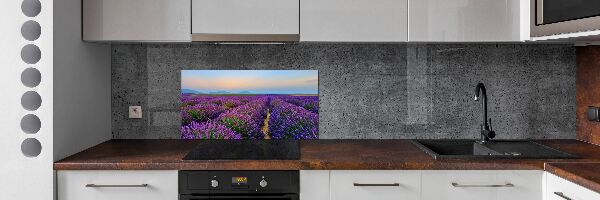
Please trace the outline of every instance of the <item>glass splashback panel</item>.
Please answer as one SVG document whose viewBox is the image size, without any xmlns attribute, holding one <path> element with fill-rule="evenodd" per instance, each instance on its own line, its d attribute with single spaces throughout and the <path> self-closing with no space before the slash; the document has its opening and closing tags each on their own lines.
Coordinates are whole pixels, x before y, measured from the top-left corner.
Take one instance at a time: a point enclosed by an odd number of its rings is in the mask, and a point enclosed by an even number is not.
<svg viewBox="0 0 600 200">
<path fill-rule="evenodd" d="M 181 113 L 182 121 L 180 129 L 182 139 L 318 139 L 318 115 L 319 111 L 318 94 L 318 70 L 181 70 Z"/>
</svg>

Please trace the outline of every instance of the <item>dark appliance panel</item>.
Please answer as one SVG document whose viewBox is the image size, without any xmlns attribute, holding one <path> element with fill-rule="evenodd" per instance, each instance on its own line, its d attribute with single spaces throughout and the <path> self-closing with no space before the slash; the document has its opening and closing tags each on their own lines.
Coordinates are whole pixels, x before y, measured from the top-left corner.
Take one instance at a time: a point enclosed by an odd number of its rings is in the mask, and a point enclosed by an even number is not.
<svg viewBox="0 0 600 200">
<path fill-rule="evenodd" d="M 257 200 L 261 199 L 280 200 L 297 200 L 299 192 L 299 171 L 179 171 L 179 192 L 181 200 L 192 200 L 215 199 L 229 200 L 240 199 L 248 199 Z"/>
<path fill-rule="evenodd" d="M 206 200 L 210 199 L 227 200 L 298 200 L 298 195 L 296 194 L 285 194 L 283 195 L 268 195 L 262 196 L 258 195 L 236 196 L 204 196 L 184 195 L 180 195 L 180 200 Z"/>
<path fill-rule="evenodd" d="M 555 23 L 562 22 L 596 16 L 600 16 L 600 1 L 596 0 L 537 0 L 538 2 L 538 20 L 536 20 L 538 25 Z"/>
<path fill-rule="evenodd" d="M 178 180 L 179 184 L 179 193 L 208 193 L 209 187 L 209 176 L 208 171 L 180 171 Z"/>
<path fill-rule="evenodd" d="M 569 34 L 573 33 L 600 30 L 600 1 L 598 0 L 534 0 L 531 9 L 531 18 L 532 22 L 530 28 L 530 35 L 534 37 L 539 37 L 557 35 L 557 38 L 570 37 Z"/>
<path fill-rule="evenodd" d="M 243 193 L 299 193 L 299 171 L 212 171 L 208 173 L 211 180 L 218 180 L 221 184 L 210 192 L 212 194 L 217 194 L 224 193 L 228 194 Z M 247 179 L 246 183 L 235 183 L 235 179 L 243 179 Z M 260 185 L 262 181 L 264 187 Z"/>
</svg>

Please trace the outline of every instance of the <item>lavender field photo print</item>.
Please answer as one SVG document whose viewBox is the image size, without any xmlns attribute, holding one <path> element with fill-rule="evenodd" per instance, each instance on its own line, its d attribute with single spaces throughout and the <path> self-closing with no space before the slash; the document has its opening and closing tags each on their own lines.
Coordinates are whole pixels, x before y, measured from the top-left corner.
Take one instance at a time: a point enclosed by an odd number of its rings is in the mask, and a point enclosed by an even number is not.
<svg viewBox="0 0 600 200">
<path fill-rule="evenodd" d="M 181 70 L 181 115 L 182 119 L 181 132 L 181 139 L 318 139 L 318 70 Z"/>
</svg>

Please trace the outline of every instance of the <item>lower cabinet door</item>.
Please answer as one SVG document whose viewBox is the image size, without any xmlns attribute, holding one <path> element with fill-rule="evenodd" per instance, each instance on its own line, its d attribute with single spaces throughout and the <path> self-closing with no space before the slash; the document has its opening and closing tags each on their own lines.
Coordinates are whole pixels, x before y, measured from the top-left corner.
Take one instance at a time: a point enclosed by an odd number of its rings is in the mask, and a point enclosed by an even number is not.
<svg viewBox="0 0 600 200">
<path fill-rule="evenodd" d="M 467 171 L 459 170 L 445 170 L 435 171 L 422 171 L 422 199 L 425 200 L 542 200 L 543 196 L 542 186 L 543 171 L 531 170 L 471 170 Z"/>
<path fill-rule="evenodd" d="M 178 200 L 178 176 L 177 171 L 152 171 L 148 170 L 132 171 L 122 170 L 106 171 L 100 170 L 96 171 L 78 170 L 57 171 L 57 192 L 58 200 Z"/>
<path fill-rule="evenodd" d="M 330 184 L 331 200 L 416 200 L 420 199 L 420 171 L 414 170 L 415 171 L 377 170 L 367 170 L 369 171 L 353 170 L 345 171 L 333 170 L 331 174 Z"/>
<path fill-rule="evenodd" d="M 550 173 L 546 173 L 546 187 L 545 196 L 546 196 L 545 200 L 600 200 L 600 193 L 598 193 L 571 182 Z"/>
</svg>

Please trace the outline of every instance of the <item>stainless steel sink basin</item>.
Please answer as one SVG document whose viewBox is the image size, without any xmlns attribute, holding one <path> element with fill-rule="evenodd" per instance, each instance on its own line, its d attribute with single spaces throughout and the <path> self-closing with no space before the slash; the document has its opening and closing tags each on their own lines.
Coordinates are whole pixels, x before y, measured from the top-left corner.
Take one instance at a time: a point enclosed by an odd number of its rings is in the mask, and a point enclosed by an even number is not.
<svg viewBox="0 0 600 200">
<path fill-rule="evenodd" d="M 532 141 L 520 140 L 496 140 L 483 143 L 473 140 L 414 140 L 411 142 L 436 159 L 451 159 L 455 158 L 468 159 L 504 158 L 527 159 L 562 159 L 577 158 L 577 157 L 565 152 L 560 151 Z"/>
</svg>

